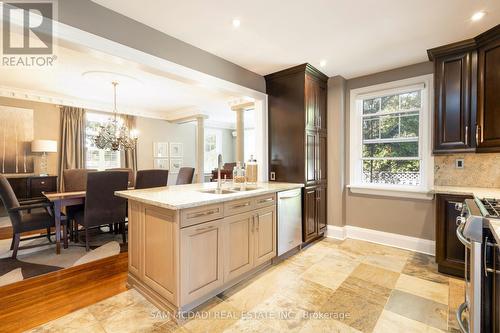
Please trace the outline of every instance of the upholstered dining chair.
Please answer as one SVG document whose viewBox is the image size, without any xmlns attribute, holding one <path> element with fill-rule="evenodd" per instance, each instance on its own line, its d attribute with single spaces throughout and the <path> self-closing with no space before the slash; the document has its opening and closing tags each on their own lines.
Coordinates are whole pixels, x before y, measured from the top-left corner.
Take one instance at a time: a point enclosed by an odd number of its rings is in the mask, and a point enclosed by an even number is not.
<svg viewBox="0 0 500 333">
<path fill-rule="evenodd" d="M 141 170 L 137 171 L 135 189 L 142 189 L 167 186 L 168 180 L 168 175 L 169 171 L 161 169 L 152 169 L 148 170 Z"/>
<path fill-rule="evenodd" d="M 126 205 L 126 200 L 122 198 L 115 196 L 115 191 L 127 190 L 128 186 L 128 172 L 104 171 L 102 172 L 92 172 L 88 174 L 85 204 L 84 210 L 76 213 L 75 218 L 76 224 L 84 227 L 85 231 L 86 250 L 89 251 L 89 228 L 98 227 L 102 225 L 118 224 L 122 232 L 123 239 L 123 243 L 126 243 L 126 231 L 125 227 Z M 78 228 L 77 230 L 77 238 L 78 236 Z"/>
<path fill-rule="evenodd" d="M 49 202 L 41 202 L 29 204 L 20 204 L 9 182 L 5 177 L 0 175 L 0 196 L 11 221 L 13 232 L 13 236 L 10 250 L 13 250 L 12 258 L 16 258 L 18 250 L 32 248 L 36 246 L 43 246 L 43 244 L 20 247 L 21 235 L 23 233 L 44 229 L 46 229 L 47 234 L 22 239 L 23 241 L 43 237 L 47 237 L 50 243 L 51 242 L 50 235 L 50 228 L 55 226 L 55 223 L 51 208 L 52 204 Z M 31 212 L 31 209 L 44 208 L 45 210 L 41 212 Z M 63 226 L 64 233 L 66 231 L 66 225 L 64 221 Z"/>
<path fill-rule="evenodd" d="M 87 184 L 87 174 L 90 172 L 94 172 L 98 169 L 91 169 L 77 168 L 75 169 L 69 169 L 63 170 L 64 190 L 66 192 L 70 192 L 85 191 Z M 71 240 L 76 240 L 74 236 L 76 226 L 74 224 L 74 214 L 79 211 L 84 209 L 84 205 L 83 204 L 70 206 L 65 207 L 65 213 L 67 217 L 68 225 L 69 232 Z"/>
<path fill-rule="evenodd" d="M 121 171 L 128 172 L 128 187 L 135 187 L 135 175 L 133 169 L 129 168 L 109 168 L 111 169 L 106 169 L 106 171 Z"/>
<path fill-rule="evenodd" d="M 189 184 L 191 184 L 193 180 L 194 174 L 195 169 L 190 167 L 181 167 L 179 170 L 178 176 L 177 178 L 176 185 Z"/>
</svg>

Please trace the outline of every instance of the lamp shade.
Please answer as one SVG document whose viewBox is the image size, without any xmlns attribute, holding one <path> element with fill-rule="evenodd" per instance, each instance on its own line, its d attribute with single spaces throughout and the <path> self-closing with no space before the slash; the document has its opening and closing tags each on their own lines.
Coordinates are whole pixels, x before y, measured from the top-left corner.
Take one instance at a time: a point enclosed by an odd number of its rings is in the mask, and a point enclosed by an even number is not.
<svg viewBox="0 0 500 333">
<path fill-rule="evenodd" d="M 34 152 L 39 152 L 52 153 L 57 152 L 57 141 L 53 140 L 33 140 L 31 144 L 31 151 Z"/>
</svg>

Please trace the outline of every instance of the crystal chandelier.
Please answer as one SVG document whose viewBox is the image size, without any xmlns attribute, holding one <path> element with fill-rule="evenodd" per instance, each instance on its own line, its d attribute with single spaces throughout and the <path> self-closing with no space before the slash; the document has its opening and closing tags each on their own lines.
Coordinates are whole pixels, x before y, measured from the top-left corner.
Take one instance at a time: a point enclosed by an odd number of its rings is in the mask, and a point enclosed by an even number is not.
<svg viewBox="0 0 500 333">
<path fill-rule="evenodd" d="M 117 119 L 116 94 L 117 82 L 112 82 L 114 94 L 114 100 L 113 117 L 108 120 L 106 124 L 99 126 L 98 133 L 94 138 L 94 143 L 98 149 L 110 150 L 114 151 L 135 149 L 137 141 L 137 136 L 132 134 L 130 130 Z"/>
</svg>

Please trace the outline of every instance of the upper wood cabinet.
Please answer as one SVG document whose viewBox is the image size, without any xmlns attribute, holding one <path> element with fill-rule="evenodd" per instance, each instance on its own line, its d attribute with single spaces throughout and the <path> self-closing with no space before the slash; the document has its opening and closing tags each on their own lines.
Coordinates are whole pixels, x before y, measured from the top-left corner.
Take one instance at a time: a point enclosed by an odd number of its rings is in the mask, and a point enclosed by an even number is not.
<svg viewBox="0 0 500 333">
<path fill-rule="evenodd" d="M 435 108 L 435 123 L 434 152 L 461 151 L 473 150 L 474 145 L 472 141 L 471 131 L 474 127 L 471 115 L 471 97 L 472 63 L 476 56 L 471 52 L 465 52 L 441 57 L 435 60 L 435 79 L 436 85 Z"/>
<path fill-rule="evenodd" d="M 298 66 L 265 76 L 268 98 L 270 171 L 275 173 L 275 179 L 279 181 L 303 183 L 309 185 L 326 182 L 326 150 L 327 118 L 327 76 L 308 64 Z"/>
<path fill-rule="evenodd" d="M 500 24 L 486 32 L 473 39 L 468 40 L 428 50 L 429 59 L 435 62 L 435 88 L 434 154 L 465 152 L 489 152 L 500 151 L 500 97 L 497 92 L 500 81 Z"/>
<path fill-rule="evenodd" d="M 480 151 L 500 151 L 500 37 L 498 33 L 492 40 L 485 41 L 478 51 L 478 91 L 477 114 L 477 133 L 478 139 L 477 146 Z"/>
</svg>

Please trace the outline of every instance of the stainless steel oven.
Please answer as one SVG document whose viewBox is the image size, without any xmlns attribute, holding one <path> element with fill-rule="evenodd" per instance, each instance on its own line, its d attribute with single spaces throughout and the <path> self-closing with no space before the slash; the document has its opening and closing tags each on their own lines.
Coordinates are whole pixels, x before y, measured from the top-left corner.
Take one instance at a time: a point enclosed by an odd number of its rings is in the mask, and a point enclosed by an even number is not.
<svg viewBox="0 0 500 333">
<path fill-rule="evenodd" d="M 457 218 L 457 225 L 456 234 L 461 243 L 465 245 L 465 297 L 464 302 L 459 308 L 456 315 L 460 328 L 463 333 L 486 333 L 495 332 L 496 328 L 492 323 L 493 319 L 493 297 L 494 291 L 493 287 L 494 277 L 496 270 L 492 268 L 497 246 L 494 242 L 489 226 L 488 218 L 498 218 L 492 214 L 495 214 L 484 207 L 487 200 L 471 199 L 467 199 L 462 210 L 461 216 Z"/>
</svg>

